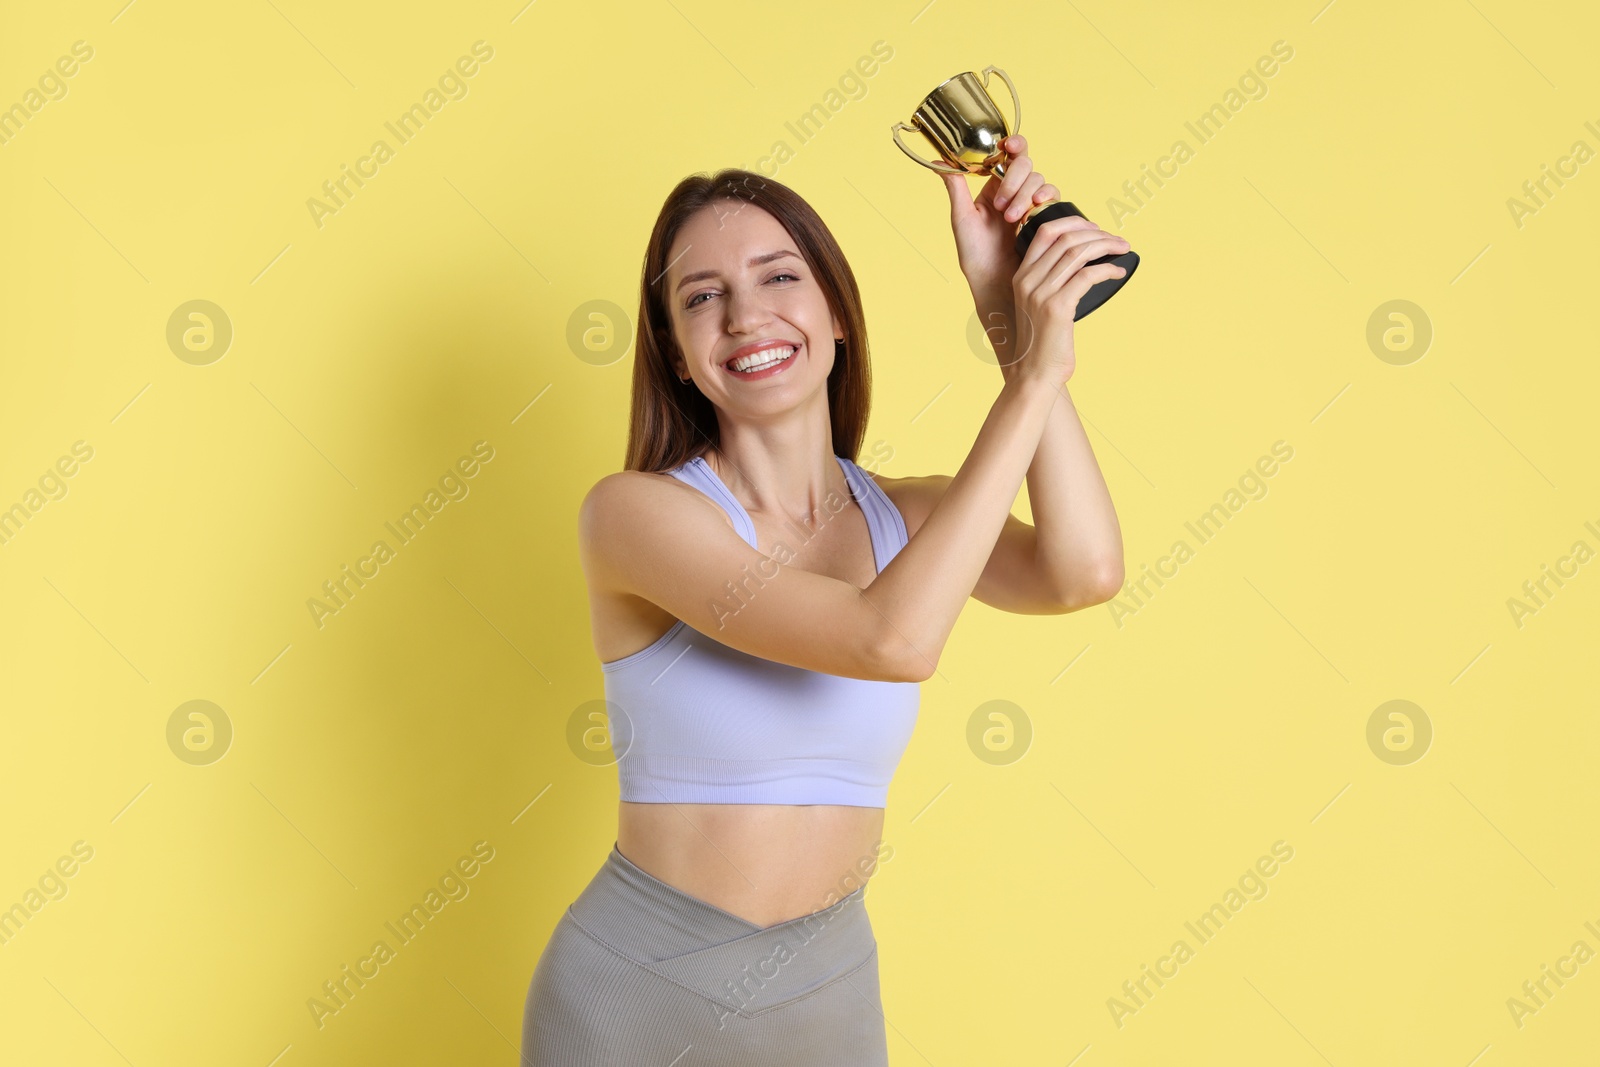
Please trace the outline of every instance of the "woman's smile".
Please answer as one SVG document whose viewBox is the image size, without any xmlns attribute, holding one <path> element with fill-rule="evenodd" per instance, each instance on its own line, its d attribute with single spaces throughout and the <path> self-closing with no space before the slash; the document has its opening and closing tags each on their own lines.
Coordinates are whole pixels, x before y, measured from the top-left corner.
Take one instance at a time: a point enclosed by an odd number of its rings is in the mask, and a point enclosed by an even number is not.
<svg viewBox="0 0 1600 1067">
<path fill-rule="evenodd" d="M 801 347 L 789 348 L 770 348 L 756 353 L 753 359 L 746 361 L 735 359 L 724 364 L 723 369 L 734 377 L 743 380 L 753 380 L 771 377 L 783 373 L 794 361 L 800 352 Z M 747 361 L 751 367 L 747 370 L 736 370 L 734 365 Z"/>
</svg>

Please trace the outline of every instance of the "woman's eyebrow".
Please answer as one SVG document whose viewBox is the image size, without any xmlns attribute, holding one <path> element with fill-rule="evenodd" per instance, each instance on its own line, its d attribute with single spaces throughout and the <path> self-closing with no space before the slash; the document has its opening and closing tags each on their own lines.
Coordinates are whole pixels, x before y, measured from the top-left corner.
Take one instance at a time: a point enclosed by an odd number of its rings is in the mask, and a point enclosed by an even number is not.
<svg viewBox="0 0 1600 1067">
<path fill-rule="evenodd" d="M 780 250 L 756 256 L 748 261 L 747 266 L 755 267 L 786 256 L 800 258 L 796 252 L 789 250 Z M 676 288 L 680 289 L 685 285 L 695 281 L 716 277 L 720 271 L 709 269 L 688 274 L 681 280 Z"/>
</svg>

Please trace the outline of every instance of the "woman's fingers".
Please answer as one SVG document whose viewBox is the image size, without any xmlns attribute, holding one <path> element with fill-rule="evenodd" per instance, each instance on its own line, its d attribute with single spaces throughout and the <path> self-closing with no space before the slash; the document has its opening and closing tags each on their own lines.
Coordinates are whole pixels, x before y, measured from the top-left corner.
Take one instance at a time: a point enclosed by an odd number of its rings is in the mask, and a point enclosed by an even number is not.
<svg viewBox="0 0 1600 1067">
<path fill-rule="evenodd" d="M 1027 141 L 1023 135 L 1016 133 L 1004 138 L 999 146 L 1013 161 L 1019 157 L 1026 159 Z M 1004 198 L 1000 195 L 1002 190 L 997 190 L 994 200 L 996 209 L 1004 209 L 1014 198 L 1015 185 L 1004 188 Z M 1006 165 L 1008 179 L 1013 164 L 1009 160 Z M 1031 160 L 1027 160 L 1027 169 L 1032 170 Z"/>
<path fill-rule="evenodd" d="M 1033 171 L 1031 160 L 1025 155 L 1018 155 L 1005 163 L 1005 174 L 1000 186 L 995 195 L 994 202 L 997 208 L 1004 209 L 1015 199 L 1024 182 Z"/>
<path fill-rule="evenodd" d="M 1024 255 L 1016 279 L 1025 286 L 1036 286 L 1049 273 L 1061 256 L 1069 252 L 1076 244 L 1102 233 L 1088 220 L 1080 216 L 1068 216 L 1049 220 L 1038 227 Z"/>
<path fill-rule="evenodd" d="M 1077 273 L 1082 273 L 1084 265 L 1107 255 L 1113 255 L 1127 250 L 1128 242 L 1123 238 L 1107 235 L 1090 237 L 1074 244 L 1059 257 L 1050 271 L 1040 282 L 1040 290 L 1046 295 L 1063 286 Z M 1102 231 L 1093 231 L 1098 235 Z"/>
<path fill-rule="evenodd" d="M 1027 177 L 1016 195 L 1004 209 L 1003 216 L 1008 222 L 1015 222 L 1026 214 L 1037 200 L 1037 191 L 1045 184 L 1042 176 L 1035 171 Z"/>
<path fill-rule="evenodd" d="M 1019 275 L 1031 274 L 1033 269 L 1050 250 L 1060 238 L 1076 229 L 1092 227 L 1092 223 L 1080 216 L 1066 216 L 1047 221 L 1038 227 L 1025 252 L 1019 268 Z"/>
<path fill-rule="evenodd" d="M 1127 273 L 1125 269 L 1113 263 L 1105 263 L 1088 267 L 1078 271 L 1060 291 L 1055 299 L 1066 301 L 1075 310 L 1079 302 L 1092 286 L 1104 280 L 1121 277 Z"/>
</svg>

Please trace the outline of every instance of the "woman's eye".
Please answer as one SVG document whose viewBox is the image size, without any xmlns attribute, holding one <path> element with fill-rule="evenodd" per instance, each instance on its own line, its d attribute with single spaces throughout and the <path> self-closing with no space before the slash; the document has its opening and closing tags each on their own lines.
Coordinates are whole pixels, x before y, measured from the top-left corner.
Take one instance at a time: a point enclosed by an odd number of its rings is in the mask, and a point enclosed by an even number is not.
<svg viewBox="0 0 1600 1067">
<path fill-rule="evenodd" d="M 703 292 L 693 295 L 685 305 L 686 308 L 692 308 L 697 306 L 700 297 L 708 297 L 714 294 L 710 292 Z M 787 272 L 780 272 L 768 281 L 773 282 L 783 278 L 787 278 L 793 281 L 801 280 L 797 276 Z"/>
</svg>

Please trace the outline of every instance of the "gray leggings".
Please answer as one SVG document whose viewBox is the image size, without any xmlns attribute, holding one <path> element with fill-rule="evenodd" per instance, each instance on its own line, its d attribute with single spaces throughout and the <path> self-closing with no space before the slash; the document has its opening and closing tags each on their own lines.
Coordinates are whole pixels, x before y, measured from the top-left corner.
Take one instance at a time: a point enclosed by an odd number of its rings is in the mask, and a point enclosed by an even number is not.
<svg viewBox="0 0 1600 1067">
<path fill-rule="evenodd" d="M 604 864 L 559 921 L 536 966 L 527 994 L 522 1037 L 522 1067 L 806 1067 L 847 1064 L 857 1067 L 887 1067 L 887 1040 L 880 996 L 876 944 L 864 903 L 865 884 L 820 912 L 768 927 L 755 925 L 653 877 L 622 856 L 614 845 Z"/>
</svg>

